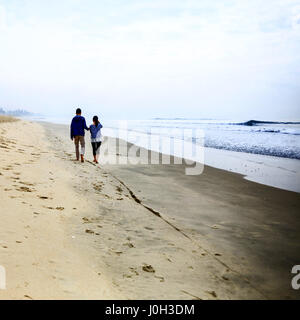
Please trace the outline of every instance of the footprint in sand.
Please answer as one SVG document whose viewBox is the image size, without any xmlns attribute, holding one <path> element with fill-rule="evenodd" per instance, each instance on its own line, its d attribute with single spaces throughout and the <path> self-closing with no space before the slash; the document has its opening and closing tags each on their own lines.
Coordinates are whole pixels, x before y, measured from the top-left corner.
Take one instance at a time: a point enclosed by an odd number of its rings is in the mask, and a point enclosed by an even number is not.
<svg viewBox="0 0 300 320">
<path fill-rule="evenodd" d="M 17 188 L 16 190 L 22 192 L 32 192 L 36 190 L 32 189 L 31 189 L 27 187 L 19 187 L 21 188 Z"/>
<path fill-rule="evenodd" d="M 34 184 L 28 182 L 24 182 L 20 181 L 19 183 L 27 186 L 34 186 Z"/>
<path fill-rule="evenodd" d="M 95 190 L 101 192 L 102 190 L 103 184 L 101 183 L 99 184 L 93 184 L 94 191 Z"/>
<path fill-rule="evenodd" d="M 39 196 L 37 197 L 43 200 L 51 199 L 53 199 L 46 196 Z"/>
<path fill-rule="evenodd" d="M 45 208 L 50 210 L 54 210 L 54 208 L 49 206 L 42 206 Z"/>
<path fill-rule="evenodd" d="M 5 149 L 11 150 L 10 149 L 10 148 L 5 145 L 1 144 L 3 145 L 0 145 L 0 148 Z"/>
<path fill-rule="evenodd" d="M 151 265 L 145 264 L 142 268 L 143 271 L 150 273 L 155 273 L 155 270 Z"/>
<path fill-rule="evenodd" d="M 120 186 L 117 186 L 116 189 L 116 191 L 121 193 L 123 190 Z"/>
</svg>

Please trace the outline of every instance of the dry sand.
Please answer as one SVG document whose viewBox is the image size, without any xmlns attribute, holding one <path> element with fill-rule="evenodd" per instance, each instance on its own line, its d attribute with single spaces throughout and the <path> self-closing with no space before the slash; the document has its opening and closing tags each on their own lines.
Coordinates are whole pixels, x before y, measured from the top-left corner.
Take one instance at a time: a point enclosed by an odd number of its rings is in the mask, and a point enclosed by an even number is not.
<svg viewBox="0 0 300 320">
<path fill-rule="evenodd" d="M 208 299 L 238 299 L 299 298 L 299 292 L 290 289 L 292 264 L 300 264 L 300 239 L 299 194 L 259 185 L 242 179 L 239 175 L 207 167 L 201 176 L 184 176 L 184 167 L 179 165 L 125 166 L 94 165 L 90 162 L 80 163 L 74 161 L 74 147 L 69 138 L 67 125 L 39 124 L 20 121 L 0 124 L 0 197 L 1 201 L 0 248 L 0 264 L 7 269 L 7 290 L 0 290 L 0 299 Z M 87 158 L 91 154 L 87 139 Z"/>
</svg>

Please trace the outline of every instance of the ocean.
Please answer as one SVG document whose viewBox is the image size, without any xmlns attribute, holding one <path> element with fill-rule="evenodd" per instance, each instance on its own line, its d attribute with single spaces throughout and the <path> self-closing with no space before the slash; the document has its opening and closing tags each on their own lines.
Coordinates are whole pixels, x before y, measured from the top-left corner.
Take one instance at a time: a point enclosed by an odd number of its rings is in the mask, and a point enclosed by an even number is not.
<svg viewBox="0 0 300 320">
<path fill-rule="evenodd" d="M 127 122 L 128 129 L 140 133 L 159 133 L 176 138 L 182 138 L 182 133 L 185 132 L 184 139 L 197 143 L 197 135 L 193 136 L 193 130 L 203 130 L 204 134 L 204 147 L 257 154 L 296 159 L 300 159 L 300 122 L 282 122 L 260 121 L 253 120 L 245 121 L 219 120 L 172 119 L 154 119 L 152 120 L 132 120 Z M 106 124 L 111 128 L 118 128 L 119 124 L 117 121 Z"/>
</svg>

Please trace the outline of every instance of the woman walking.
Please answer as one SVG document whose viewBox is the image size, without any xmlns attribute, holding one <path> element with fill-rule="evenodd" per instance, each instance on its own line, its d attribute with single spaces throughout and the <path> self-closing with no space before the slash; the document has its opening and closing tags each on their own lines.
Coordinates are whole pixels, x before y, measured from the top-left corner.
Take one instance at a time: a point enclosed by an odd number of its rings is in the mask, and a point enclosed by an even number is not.
<svg viewBox="0 0 300 320">
<path fill-rule="evenodd" d="M 93 123 L 90 127 L 91 138 L 91 142 L 93 150 L 93 154 L 94 158 L 93 162 L 98 163 L 98 160 L 100 152 L 100 148 L 102 140 L 101 129 L 103 127 L 101 123 L 99 121 L 97 116 L 94 116 L 93 119 Z"/>
</svg>

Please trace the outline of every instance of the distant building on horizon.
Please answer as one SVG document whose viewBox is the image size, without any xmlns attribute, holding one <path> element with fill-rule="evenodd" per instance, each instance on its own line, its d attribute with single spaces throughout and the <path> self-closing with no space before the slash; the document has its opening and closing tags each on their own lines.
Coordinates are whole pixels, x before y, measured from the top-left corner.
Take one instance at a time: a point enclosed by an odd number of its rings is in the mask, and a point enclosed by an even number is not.
<svg viewBox="0 0 300 320">
<path fill-rule="evenodd" d="M 0 108 L 0 114 L 5 115 L 20 117 L 24 116 L 28 116 L 32 115 L 32 113 L 22 109 L 18 109 L 9 111 L 6 111 L 2 108 Z"/>
</svg>

